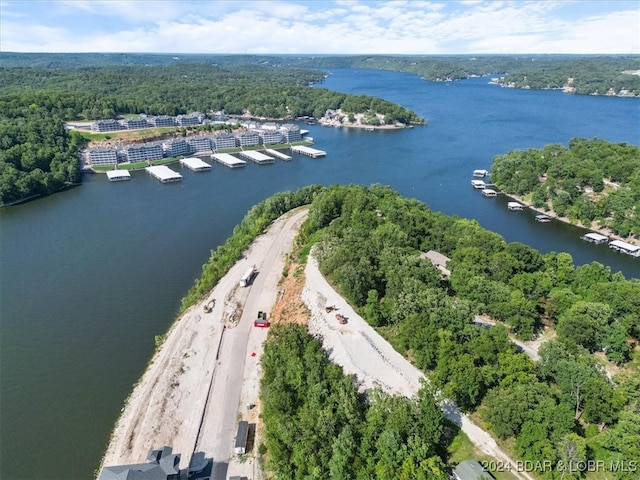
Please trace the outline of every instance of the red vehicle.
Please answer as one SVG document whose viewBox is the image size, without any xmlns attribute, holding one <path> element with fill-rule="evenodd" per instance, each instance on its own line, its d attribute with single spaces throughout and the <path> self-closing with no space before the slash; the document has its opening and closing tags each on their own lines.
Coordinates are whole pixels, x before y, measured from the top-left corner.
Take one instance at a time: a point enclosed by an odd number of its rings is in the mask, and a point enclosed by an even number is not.
<svg viewBox="0 0 640 480">
<path fill-rule="evenodd" d="M 255 327 L 266 328 L 270 326 L 270 324 L 267 319 L 267 315 L 266 312 L 260 311 L 259 310 L 256 320 L 254 320 L 254 325 Z"/>
</svg>

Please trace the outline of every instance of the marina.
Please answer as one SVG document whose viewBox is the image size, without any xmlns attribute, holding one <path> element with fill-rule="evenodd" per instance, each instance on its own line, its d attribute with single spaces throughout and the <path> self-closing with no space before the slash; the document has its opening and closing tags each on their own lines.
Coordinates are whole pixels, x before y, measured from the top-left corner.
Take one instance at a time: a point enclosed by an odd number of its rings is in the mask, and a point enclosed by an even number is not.
<svg viewBox="0 0 640 480">
<path fill-rule="evenodd" d="M 579 237 L 583 240 L 590 243 L 599 244 L 603 244 L 608 242 L 609 238 L 606 236 L 597 233 L 593 233 L 592 232 Z"/>
<path fill-rule="evenodd" d="M 292 152 L 308 156 L 313 158 L 317 158 L 326 156 L 326 152 L 321 150 L 305 146 L 292 146 L 291 148 Z"/>
<path fill-rule="evenodd" d="M 513 211 L 522 211 L 524 207 L 523 206 L 523 205 L 517 202 L 508 202 L 507 205 L 508 210 Z"/>
<path fill-rule="evenodd" d="M 237 168 L 244 167 L 247 162 L 227 153 L 220 153 L 218 154 L 212 154 L 211 158 L 224 165 L 230 168 Z"/>
<path fill-rule="evenodd" d="M 269 164 L 274 163 L 274 158 L 257 151 L 253 150 L 246 151 L 242 151 L 238 153 L 242 157 L 252 161 L 258 164 Z"/>
<path fill-rule="evenodd" d="M 211 170 L 212 166 L 198 158 L 194 157 L 188 157 L 180 160 L 180 163 L 188 168 L 193 171 L 197 172 Z"/>
<path fill-rule="evenodd" d="M 281 152 L 277 150 L 271 149 L 265 149 L 266 153 L 267 153 L 272 156 L 286 161 L 291 161 L 292 157 Z"/>
<path fill-rule="evenodd" d="M 177 182 L 182 180 L 182 175 L 179 173 L 172 170 L 166 166 L 163 165 L 159 166 L 154 166 L 146 167 L 145 170 L 155 178 L 159 180 L 160 182 L 165 183 Z"/>
<path fill-rule="evenodd" d="M 127 170 L 110 170 L 106 172 L 108 179 L 112 182 L 129 180 L 131 179 L 131 175 L 129 171 Z"/>
<path fill-rule="evenodd" d="M 471 180 L 471 185 L 476 189 L 485 189 L 486 185 L 484 181 L 480 180 Z"/>
</svg>

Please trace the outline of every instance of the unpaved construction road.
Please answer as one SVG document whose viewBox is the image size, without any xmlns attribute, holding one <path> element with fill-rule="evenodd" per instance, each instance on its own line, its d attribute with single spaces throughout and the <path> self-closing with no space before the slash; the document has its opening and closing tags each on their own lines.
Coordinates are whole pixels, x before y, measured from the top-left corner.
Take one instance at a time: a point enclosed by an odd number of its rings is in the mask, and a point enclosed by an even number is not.
<svg viewBox="0 0 640 480">
<path fill-rule="evenodd" d="M 299 227 L 306 217 L 307 209 L 298 209 L 273 222 L 267 231 L 253 242 L 243 259 L 237 262 L 219 282 L 206 298 L 183 314 L 172 326 L 164 342 L 130 396 L 116 425 L 102 465 L 118 465 L 144 462 L 148 451 L 167 445 L 182 455 L 180 468 L 188 468 L 193 452 L 204 452 L 205 457 L 213 460 L 211 480 L 224 480 L 233 475 L 260 478 L 253 454 L 241 461 L 232 453 L 238 421 L 242 419 L 257 425 L 259 408 L 247 408 L 247 404 L 259 406 L 260 357 L 268 329 L 254 327 L 253 322 L 259 309 L 269 312 L 275 303 L 286 258 Z M 424 376 L 359 317 L 323 278 L 313 257 L 309 255 L 303 299 L 310 311 L 309 331 L 320 336 L 333 361 L 342 366 L 347 374 L 355 374 L 363 389 L 378 385 L 390 393 L 411 396 L 418 391 Z M 498 460 L 515 465 L 486 432 L 476 426 L 450 402 L 445 402 L 443 410 L 447 418 L 458 424 L 479 449 Z M 238 281 L 250 265 L 255 265 L 259 273 L 250 287 L 239 288 Z M 347 323 L 341 326 L 334 316 L 337 312 L 347 317 Z M 215 300 L 212 312 L 205 312 L 203 307 Z M 524 479 L 533 480 L 524 472 L 511 472 Z M 253 447 L 259 445 L 261 432 L 257 431 Z M 334 306 L 338 309 L 327 314 L 325 306 Z"/>
</svg>

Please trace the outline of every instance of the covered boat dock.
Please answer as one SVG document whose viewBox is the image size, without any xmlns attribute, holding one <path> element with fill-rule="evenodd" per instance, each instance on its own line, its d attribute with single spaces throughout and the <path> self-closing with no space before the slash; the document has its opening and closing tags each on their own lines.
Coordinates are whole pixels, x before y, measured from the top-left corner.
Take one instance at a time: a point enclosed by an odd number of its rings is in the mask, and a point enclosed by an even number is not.
<svg viewBox="0 0 640 480">
<path fill-rule="evenodd" d="M 242 157 L 252 161 L 258 164 L 269 164 L 274 163 L 274 158 L 257 151 L 251 150 L 246 151 L 242 151 L 239 153 Z"/>
<path fill-rule="evenodd" d="M 488 197 L 493 197 L 497 196 L 497 192 L 495 190 L 486 188 L 482 190 L 482 192 L 483 196 Z"/>
<path fill-rule="evenodd" d="M 608 237 L 597 233 L 588 233 L 580 237 L 581 239 L 590 243 L 599 244 L 607 243 L 609 239 Z"/>
<path fill-rule="evenodd" d="M 212 166 L 198 158 L 194 157 L 188 157 L 180 160 L 180 163 L 193 171 L 197 172 L 202 171 L 211 170 Z"/>
<path fill-rule="evenodd" d="M 288 161 L 292 159 L 292 157 L 290 156 L 273 149 L 266 149 L 265 151 L 270 155 L 283 160 Z"/>
<path fill-rule="evenodd" d="M 326 156 L 326 152 L 324 151 L 305 146 L 292 146 L 291 148 L 292 152 L 308 156 L 313 158 L 317 158 Z"/>
<path fill-rule="evenodd" d="M 182 175 L 179 173 L 172 170 L 166 166 L 162 165 L 158 166 L 153 166 L 147 167 L 144 169 L 154 177 L 163 183 L 177 182 L 182 180 Z"/>
<path fill-rule="evenodd" d="M 108 170 L 106 173 L 108 178 L 110 182 L 129 180 L 131 179 L 131 175 L 129 171 L 127 170 Z"/>
<path fill-rule="evenodd" d="M 237 158 L 230 154 L 226 153 L 220 153 L 216 154 L 212 154 L 211 157 L 218 162 L 230 168 L 237 168 L 246 166 L 246 161 Z"/>
<path fill-rule="evenodd" d="M 522 211 L 524 207 L 523 206 L 523 205 L 517 202 L 508 202 L 507 205 L 508 210 L 513 211 Z"/>
<path fill-rule="evenodd" d="M 633 257 L 640 257 L 640 246 L 636 245 L 626 242 L 618 240 L 615 240 L 610 242 L 608 246 L 613 249 L 620 252 L 624 253 Z"/>
</svg>

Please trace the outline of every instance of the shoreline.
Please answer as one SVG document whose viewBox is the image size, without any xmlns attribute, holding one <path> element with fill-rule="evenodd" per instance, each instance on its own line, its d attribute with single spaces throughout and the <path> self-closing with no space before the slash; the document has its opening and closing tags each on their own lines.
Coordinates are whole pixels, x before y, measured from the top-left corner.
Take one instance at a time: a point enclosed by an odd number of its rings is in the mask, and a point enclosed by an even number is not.
<svg viewBox="0 0 640 480">
<path fill-rule="evenodd" d="M 512 194 L 503 193 L 505 197 L 509 198 L 522 204 L 533 211 L 537 213 L 546 215 L 558 221 L 584 230 L 588 232 L 592 232 L 607 236 L 610 240 L 619 240 L 636 245 L 640 245 L 640 240 L 634 237 L 623 237 L 614 233 L 609 228 L 601 227 L 596 225 L 586 226 L 579 222 L 577 223 L 572 222 L 568 217 L 559 216 L 552 208 L 547 211 L 543 209 L 535 207 L 531 201 L 524 200 L 522 197 Z"/>
</svg>

